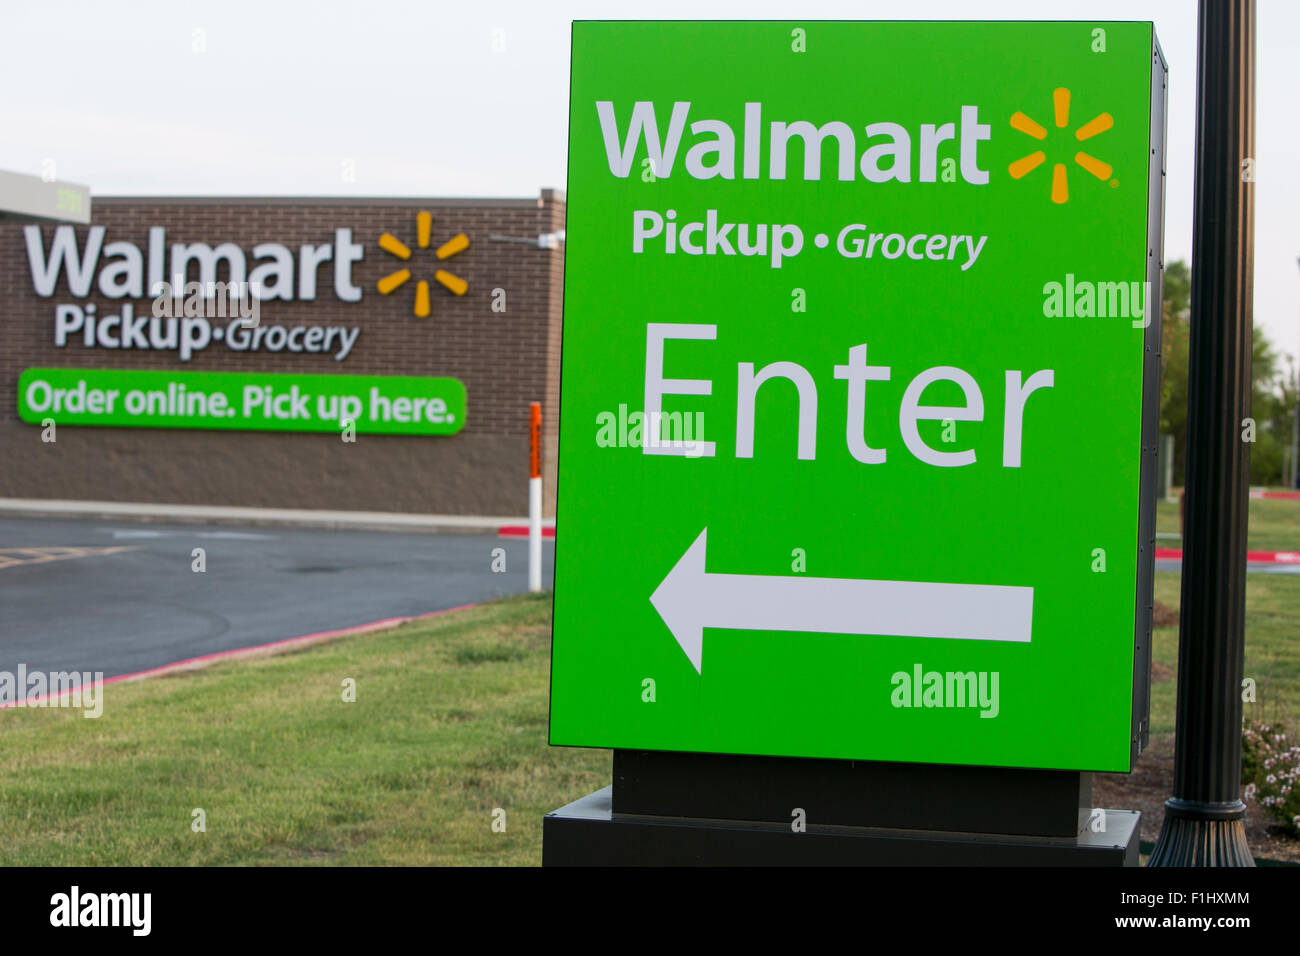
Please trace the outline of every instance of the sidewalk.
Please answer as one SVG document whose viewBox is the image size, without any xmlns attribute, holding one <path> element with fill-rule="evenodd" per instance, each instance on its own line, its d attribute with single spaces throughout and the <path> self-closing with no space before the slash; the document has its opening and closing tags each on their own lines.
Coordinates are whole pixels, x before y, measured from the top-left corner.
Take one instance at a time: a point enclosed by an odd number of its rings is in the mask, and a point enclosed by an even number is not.
<svg viewBox="0 0 1300 956">
<path fill-rule="evenodd" d="M 471 516 L 355 511 L 340 511 L 92 501 L 0 498 L 0 516 L 23 517 L 78 517 L 114 520 L 193 522 L 219 524 L 263 525 L 405 531 L 450 532 L 487 532 L 528 525 L 527 516 Z M 543 528 L 553 529 L 556 523 L 553 518 L 543 519 Z"/>
</svg>

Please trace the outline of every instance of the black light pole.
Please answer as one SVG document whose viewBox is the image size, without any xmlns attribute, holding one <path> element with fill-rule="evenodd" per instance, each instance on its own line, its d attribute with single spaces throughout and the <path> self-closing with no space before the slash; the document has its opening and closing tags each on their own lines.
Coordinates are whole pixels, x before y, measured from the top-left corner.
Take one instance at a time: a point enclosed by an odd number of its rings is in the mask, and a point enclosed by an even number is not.
<svg viewBox="0 0 1300 956">
<path fill-rule="evenodd" d="M 1244 828 L 1245 807 L 1240 798 L 1242 697 L 1249 446 L 1243 439 L 1243 419 L 1250 415 L 1252 340 L 1254 108 L 1255 0 L 1199 0 L 1196 158 L 1188 409 L 1184 557 L 1182 570 L 1174 791 L 1149 866 L 1253 866 Z"/>
</svg>

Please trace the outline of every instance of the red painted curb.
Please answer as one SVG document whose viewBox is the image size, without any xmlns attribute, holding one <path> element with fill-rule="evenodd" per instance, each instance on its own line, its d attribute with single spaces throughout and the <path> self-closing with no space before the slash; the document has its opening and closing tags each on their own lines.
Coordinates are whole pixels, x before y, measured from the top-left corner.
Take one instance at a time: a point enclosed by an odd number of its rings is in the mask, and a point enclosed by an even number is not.
<svg viewBox="0 0 1300 956">
<path fill-rule="evenodd" d="M 1300 564 L 1300 552 L 1256 551 L 1248 551 L 1247 556 L 1248 562 L 1253 563 L 1288 564 Z M 1174 559 L 1181 560 L 1183 555 L 1182 549 L 1157 548 L 1154 555 L 1158 559 Z"/>
<path fill-rule="evenodd" d="M 528 537 L 529 531 L 528 526 L 512 526 L 501 526 L 498 530 L 499 537 Z M 542 527 L 542 538 L 555 538 L 555 527 Z"/>
<path fill-rule="evenodd" d="M 469 609 L 478 606 L 477 602 L 411 616 L 387 618 L 351 627 L 318 632 L 247 647 L 228 650 L 190 658 L 142 671 L 119 675 L 102 680 L 103 685 L 138 680 L 186 669 L 193 669 L 220 660 L 254 655 L 272 648 L 285 648 L 295 645 L 307 645 L 330 637 L 361 634 L 390 629 L 411 621 L 421 620 L 457 611 Z M 40 706 L 41 701 L 53 698 L 49 695 L 25 698 L 25 706 Z M 17 708 L 17 701 L 7 704 L 0 704 L 0 709 Z M 66 691 L 57 696 L 62 697 L 69 695 L 72 691 Z"/>
</svg>

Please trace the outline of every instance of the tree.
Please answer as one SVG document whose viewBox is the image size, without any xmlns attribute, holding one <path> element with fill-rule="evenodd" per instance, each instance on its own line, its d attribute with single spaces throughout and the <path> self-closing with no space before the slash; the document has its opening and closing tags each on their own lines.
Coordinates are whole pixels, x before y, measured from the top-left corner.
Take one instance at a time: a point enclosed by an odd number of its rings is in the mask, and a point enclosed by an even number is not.
<svg viewBox="0 0 1300 956">
<path fill-rule="evenodd" d="M 1177 259 L 1165 268 L 1162 301 L 1162 371 L 1160 433 L 1174 436 L 1174 484 L 1182 484 L 1184 480 L 1186 455 L 1186 432 L 1190 294 L 1190 275 L 1186 262 Z"/>
<path fill-rule="evenodd" d="M 1281 484 L 1287 476 L 1297 395 L 1296 368 L 1287 356 L 1286 365 L 1262 330 L 1257 326 L 1253 332 L 1252 357 L 1252 404 L 1247 414 L 1255 420 L 1255 441 L 1250 450 L 1250 482 L 1256 485 Z M 1186 263 L 1179 259 L 1169 264 L 1165 270 L 1162 309 L 1162 372 L 1160 432 L 1174 436 L 1174 484 L 1181 484 L 1185 481 L 1188 378 L 1188 355 L 1192 317 L 1190 307 L 1190 273 Z"/>
<path fill-rule="evenodd" d="M 1257 485 L 1280 485 L 1286 478 L 1287 464 L 1291 454 L 1293 419 L 1296 397 L 1294 369 L 1289 363 L 1284 370 L 1280 357 L 1262 331 L 1256 327 L 1254 334 L 1252 361 L 1252 397 L 1251 416 L 1256 422 L 1256 441 L 1251 450 L 1250 482 Z"/>
</svg>

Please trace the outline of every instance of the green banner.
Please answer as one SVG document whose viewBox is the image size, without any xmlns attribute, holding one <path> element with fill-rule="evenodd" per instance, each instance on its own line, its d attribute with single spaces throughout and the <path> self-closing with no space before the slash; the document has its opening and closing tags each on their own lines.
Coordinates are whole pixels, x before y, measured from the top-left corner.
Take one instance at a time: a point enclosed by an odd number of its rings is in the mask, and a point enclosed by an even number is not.
<svg viewBox="0 0 1300 956">
<path fill-rule="evenodd" d="M 350 421 L 358 434 L 448 435 L 461 431 L 466 415 L 466 391 L 461 381 L 450 378 L 381 376 L 31 368 L 23 372 L 18 383 L 18 407 L 22 420 L 36 425 L 51 420 L 60 425 L 319 432 L 341 432 Z"/>
<path fill-rule="evenodd" d="M 1162 71 L 1150 23 L 575 22 L 573 32 L 569 173 L 550 742 L 578 746 L 1127 772 L 1145 717 L 1141 667 L 1149 610 L 1151 528 L 1139 551 L 1142 471 L 1152 474 L 1158 382 Z"/>
</svg>

